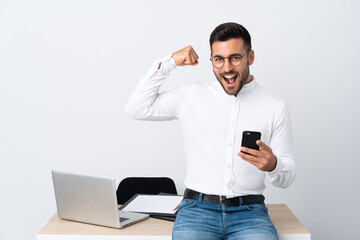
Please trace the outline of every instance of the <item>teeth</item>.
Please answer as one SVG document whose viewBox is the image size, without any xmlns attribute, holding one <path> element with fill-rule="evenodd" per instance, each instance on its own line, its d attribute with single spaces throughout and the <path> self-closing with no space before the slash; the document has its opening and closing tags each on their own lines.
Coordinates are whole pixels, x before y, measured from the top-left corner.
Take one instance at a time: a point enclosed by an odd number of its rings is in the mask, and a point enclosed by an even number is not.
<svg viewBox="0 0 360 240">
<path fill-rule="evenodd" d="M 237 75 L 232 75 L 234 76 L 223 76 L 228 79 L 235 77 Z"/>
</svg>

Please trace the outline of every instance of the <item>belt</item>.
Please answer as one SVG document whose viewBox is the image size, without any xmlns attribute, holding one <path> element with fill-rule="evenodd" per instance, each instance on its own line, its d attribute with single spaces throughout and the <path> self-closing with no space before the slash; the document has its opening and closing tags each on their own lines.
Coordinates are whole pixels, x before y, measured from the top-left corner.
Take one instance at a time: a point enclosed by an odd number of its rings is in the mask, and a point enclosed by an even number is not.
<svg viewBox="0 0 360 240">
<path fill-rule="evenodd" d="M 262 195 L 249 195 L 231 198 L 226 198 L 225 196 L 213 195 L 202 194 L 202 201 L 216 203 L 226 205 L 236 206 L 240 205 L 259 204 L 264 202 L 265 197 Z M 191 190 L 187 189 L 184 194 L 184 198 L 186 199 L 199 200 L 200 194 L 201 193 Z"/>
</svg>

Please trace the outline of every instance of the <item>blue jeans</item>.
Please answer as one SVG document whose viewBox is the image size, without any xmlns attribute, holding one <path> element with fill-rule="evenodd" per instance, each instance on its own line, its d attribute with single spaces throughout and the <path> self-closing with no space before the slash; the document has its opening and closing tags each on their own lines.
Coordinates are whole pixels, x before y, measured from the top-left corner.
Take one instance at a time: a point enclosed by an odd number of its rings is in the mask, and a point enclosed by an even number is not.
<svg viewBox="0 0 360 240">
<path fill-rule="evenodd" d="M 268 214 L 268 210 L 264 203 L 247 205 L 231 206 L 197 200 L 183 199 L 178 211 L 178 214 L 174 226 L 172 236 L 172 240 L 218 240 L 222 239 L 231 240 L 239 239 L 250 240 L 278 240 L 277 232 Z"/>
</svg>

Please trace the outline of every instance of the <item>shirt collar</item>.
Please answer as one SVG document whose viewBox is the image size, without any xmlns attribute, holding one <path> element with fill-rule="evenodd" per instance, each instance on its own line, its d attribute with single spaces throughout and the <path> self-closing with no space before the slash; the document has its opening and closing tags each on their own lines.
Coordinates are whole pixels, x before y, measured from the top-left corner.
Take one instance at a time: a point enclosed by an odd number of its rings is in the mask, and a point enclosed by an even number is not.
<svg viewBox="0 0 360 240">
<path fill-rule="evenodd" d="M 240 91 L 238 95 L 241 93 L 249 90 L 255 88 L 256 84 L 257 85 L 255 77 L 252 78 L 254 79 L 250 82 L 244 85 L 242 89 Z"/>
</svg>

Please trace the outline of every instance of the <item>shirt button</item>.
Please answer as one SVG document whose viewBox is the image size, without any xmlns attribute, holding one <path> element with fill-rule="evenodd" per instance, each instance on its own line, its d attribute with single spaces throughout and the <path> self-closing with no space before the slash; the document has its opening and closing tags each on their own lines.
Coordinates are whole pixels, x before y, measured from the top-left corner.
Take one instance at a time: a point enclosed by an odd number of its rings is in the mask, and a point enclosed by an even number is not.
<svg viewBox="0 0 360 240">
<path fill-rule="evenodd" d="M 235 123 L 235 121 L 231 121 L 233 122 L 230 124 L 234 125 Z"/>
</svg>

